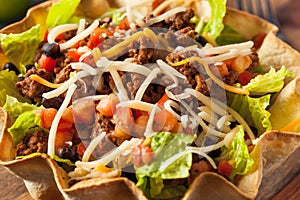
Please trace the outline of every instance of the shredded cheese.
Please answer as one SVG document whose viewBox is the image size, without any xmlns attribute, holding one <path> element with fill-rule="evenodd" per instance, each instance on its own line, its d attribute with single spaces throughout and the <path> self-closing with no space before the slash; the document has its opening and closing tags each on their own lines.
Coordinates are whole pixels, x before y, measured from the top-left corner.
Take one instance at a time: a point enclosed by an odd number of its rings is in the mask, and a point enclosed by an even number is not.
<svg viewBox="0 0 300 200">
<path fill-rule="evenodd" d="M 158 65 L 162 70 L 165 74 L 170 74 L 170 73 L 175 76 L 184 80 L 186 79 L 186 76 L 182 74 L 172 67 L 168 65 L 168 64 L 161 60 L 158 60 L 156 61 Z"/>
<path fill-rule="evenodd" d="M 140 31 L 131 35 L 130 37 L 114 46 L 107 50 L 103 52 L 102 51 L 102 56 L 109 58 L 116 56 L 124 51 L 130 43 L 131 41 L 135 40 L 144 35 L 144 32 Z"/>
<path fill-rule="evenodd" d="M 79 41 L 85 38 L 91 34 L 98 26 L 99 25 L 99 21 L 98 20 L 94 20 L 94 21 L 89 27 L 72 38 L 64 43 L 59 44 L 61 50 L 65 50 L 65 49 L 69 48 L 74 45 Z"/>
<path fill-rule="evenodd" d="M 135 100 L 137 100 L 141 101 L 142 97 L 143 97 L 144 93 L 149 85 L 151 84 L 152 80 L 154 80 L 161 71 L 159 68 L 156 68 L 151 71 L 151 72 L 146 78 L 137 91 L 135 96 Z"/>
<path fill-rule="evenodd" d="M 174 15 L 178 13 L 186 11 L 186 8 L 184 7 L 177 7 L 164 13 L 156 17 L 152 18 L 151 18 L 147 21 L 146 22 L 146 26 L 150 26 L 154 24 L 162 21 L 169 17 Z"/>
<path fill-rule="evenodd" d="M 127 101 L 123 101 L 117 104 L 116 106 L 117 108 L 120 107 L 126 107 L 135 109 L 143 111 L 147 111 L 150 112 L 153 108 L 156 105 L 149 103 L 138 100 L 129 100 Z"/>
<path fill-rule="evenodd" d="M 65 24 L 57 26 L 50 30 L 47 37 L 47 41 L 50 43 L 55 43 L 55 40 L 57 36 L 63 33 L 68 31 L 77 29 L 78 28 L 78 24 Z"/>
<path fill-rule="evenodd" d="M 75 163 L 76 167 L 83 168 L 85 167 L 90 168 L 94 168 L 101 164 L 104 165 L 106 165 L 117 158 L 119 156 L 125 151 L 130 149 L 134 150 L 133 149 L 142 142 L 142 139 L 136 138 L 132 138 L 131 140 L 127 140 L 125 141 L 118 147 L 106 154 L 101 158 L 97 160 L 89 162 L 86 162 L 78 161 Z"/>
<path fill-rule="evenodd" d="M 175 101 L 171 100 L 167 100 L 164 104 L 164 108 L 170 113 L 179 121 L 181 121 L 181 118 L 179 114 L 178 114 L 173 110 L 171 106 L 175 107 L 177 110 L 180 110 L 180 107 Z"/>
<path fill-rule="evenodd" d="M 84 19 L 80 19 L 77 31 L 76 35 L 77 35 L 83 31 L 84 31 L 85 27 L 86 20 L 83 18 Z"/>
<path fill-rule="evenodd" d="M 248 42 L 233 44 L 227 45 L 215 47 L 209 47 L 207 46 L 203 47 L 202 52 L 203 50 L 205 51 L 207 55 L 215 54 L 219 54 L 227 52 L 234 49 L 238 50 L 251 49 L 253 47 L 254 43 L 251 41 L 246 41 Z"/>
<path fill-rule="evenodd" d="M 125 101 L 129 99 L 127 93 L 127 92 L 124 86 L 120 76 L 117 71 L 115 67 L 113 65 L 109 65 L 111 66 L 108 66 L 108 70 L 110 73 L 113 79 L 115 84 L 118 91 L 118 96 L 120 101 Z"/>
<path fill-rule="evenodd" d="M 33 74 L 29 76 L 30 79 L 35 81 L 41 84 L 50 88 L 58 88 L 63 84 L 55 84 L 50 82 L 39 76 L 35 74 Z"/>
<path fill-rule="evenodd" d="M 74 62 L 70 64 L 72 68 L 72 69 L 76 69 L 85 71 L 91 75 L 97 75 L 97 71 L 91 66 L 85 63 L 81 62 Z"/>
<path fill-rule="evenodd" d="M 71 77 L 59 87 L 54 90 L 53 90 L 49 92 L 45 93 L 44 92 L 42 96 L 47 99 L 51 99 L 52 98 L 57 97 L 62 94 L 74 83 L 79 79 L 86 76 L 89 76 L 89 74 L 83 71 L 77 73 L 75 73 L 73 77 Z"/>
<path fill-rule="evenodd" d="M 206 72 L 211 79 L 218 85 L 228 91 L 239 94 L 248 95 L 249 95 L 249 91 L 247 89 L 243 88 L 238 88 L 227 84 L 222 81 L 215 76 L 210 69 L 207 63 L 202 58 L 196 57 L 191 57 L 176 63 L 169 63 L 173 66 L 179 66 L 185 64 L 185 63 L 193 61 L 197 61 L 203 65 L 206 71 Z"/>
<path fill-rule="evenodd" d="M 73 94 L 75 91 L 77 87 L 75 84 L 72 84 L 69 88 L 66 94 L 66 96 L 62 104 L 58 110 L 53 120 L 49 133 L 48 143 L 48 147 L 47 154 L 50 155 L 55 155 L 55 141 L 57 129 L 58 125 L 64 111 L 67 107 L 68 106 Z"/>
<path fill-rule="evenodd" d="M 83 155 L 82 160 L 84 162 L 88 162 L 91 155 L 94 150 L 96 149 L 97 145 L 99 145 L 102 141 L 103 137 L 104 138 L 106 134 L 107 133 L 103 132 L 102 133 L 92 140 L 88 147 L 86 149 Z"/>
<path fill-rule="evenodd" d="M 156 103 L 152 108 L 150 113 L 148 121 L 146 127 L 144 134 L 144 135 L 146 138 L 151 137 L 155 134 L 153 130 L 153 125 L 155 114 L 159 109 L 158 105 Z"/>
</svg>

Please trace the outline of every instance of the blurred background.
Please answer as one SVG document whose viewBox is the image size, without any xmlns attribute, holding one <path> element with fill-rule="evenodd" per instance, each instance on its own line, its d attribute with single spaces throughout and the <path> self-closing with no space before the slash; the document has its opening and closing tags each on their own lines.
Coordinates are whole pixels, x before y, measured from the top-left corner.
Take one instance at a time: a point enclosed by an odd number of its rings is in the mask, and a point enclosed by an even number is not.
<svg viewBox="0 0 300 200">
<path fill-rule="evenodd" d="M 26 15 L 26 11 L 31 7 L 37 4 L 46 1 L 44 0 L 0 0 L 0 29 L 9 24 L 20 20 Z"/>
</svg>

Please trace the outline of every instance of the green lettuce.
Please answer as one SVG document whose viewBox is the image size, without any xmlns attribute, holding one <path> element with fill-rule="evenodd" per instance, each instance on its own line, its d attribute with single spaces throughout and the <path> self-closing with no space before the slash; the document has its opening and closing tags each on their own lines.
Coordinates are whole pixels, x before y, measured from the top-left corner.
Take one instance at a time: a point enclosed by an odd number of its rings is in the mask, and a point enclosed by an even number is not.
<svg viewBox="0 0 300 200">
<path fill-rule="evenodd" d="M 270 102 L 271 95 L 270 94 L 259 97 L 253 97 L 235 94 L 228 94 L 229 98 L 228 105 L 240 114 L 248 124 L 256 127 L 258 132 L 258 134 L 260 134 L 264 133 L 264 132 L 272 129 L 272 126 L 269 118 L 271 114 L 267 111 L 267 107 L 269 106 Z"/>
<path fill-rule="evenodd" d="M 22 141 L 26 134 L 34 132 L 35 130 L 42 129 L 40 115 L 38 110 L 31 110 L 23 113 L 17 118 L 13 125 L 9 128 L 8 127 L 8 132 L 9 132 L 11 136 L 13 141 L 13 145 L 16 145 Z"/>
<path fill-rule="evenodd" d="M 176 134 L 168 132 L 162 132 L 156 134 L 152 139 L 150 147 L 154 154 L 154 160 L 151 164 L 136 168 L 136 174 L 138 181 L 136 185 L 144 191 L 146 195 L 152 198 L 160 195 L 164 188 L 163 179 L 170 179 L 185 178 L 189 176 L 189 171 L 192 164 L 192 154 L 185 152 L 186 146 L 194 140 L 194 136 L 178 133 Z M 171 162 L 166 162 L 167 160 L 176 155 L 180 155 L 178 158 Z M 164 191 L 164 195 L 168 194 L 177 196 L 177 194 L 170 192 Z"/>
<path fill-rule="evenodd" d="M 250 156 L 247 146 L 244 139 L 244 131 L 242 127 L 243 126 L 238 126 L 239 130 L 236 134 L 229 148 L 229 160 L 235 161 L 234 162 L 234 166 L 232 171 L 229 177 L 232 181 L 237 174 L 242 175 L 247 174 L 250 170 L 254 163 L 254 161 Z"/>
<path fill-rule="evenodd" d="M 0 70 L 0 106 L 2 106 L 5 104 L 7 96 L 8 95 L 15 97 L 18 101 L 23 102 L 30 102 L 30 100 L 24 97 L 16 90 L 16 86 L 15 85 L 18 80 L 18 78 L 16 74 L 14 72 L 6 70 L 2 70 L 1 72 Z"/>
<path fill-rule="evenodd" d="M 27 111 L 32 111 L 38 109 L 38 107 L 36 105 L 30 104 L 26 102 L 23 103 L 23 102 L 18 101 L 18 99 L 8 95 L 6 97 L 6 102 L 3 107 L 6 110 L 10 117 L 16 118 L 23 113 Z"/>
<path fill-rule="evenodd" d="M 292 74 L 291 73 L 287 71 L 285 66 L 282 66 L 280 70 L 276 71 L 273 67 L 266 74 L 257 76 L 253 79 L 245 86 L 243 87 L 246 89 L 250 92 L 256 94 L 264 94 L 269 93 L 278 92 L 283 88 L 284 84 L 284 79 L 288 76 L 292 76 Z"/>
<path fill-rule="evenodd" d="M 225 25 L 223 30 L 220 35 L 216 38 L 216 43 L 220 46 L 231 44 L 244 42 L 248 40 L 242 35 L 230 27 Z"/>
<path fill-rule="evenodd" d="M 215 39 L 220 35 L 224 27 L 223 20 L 224 15 L 225 17 L 226 11 L 226 0 L 208 0 L 212 10 L 211 17 L 208 22 L 204 27 L 203 29 L 203 33 L 207 33 Z"/>
<path fill-rule="evenodd" d="M 40 29 L 40 25 L 35 25 L 37 26 L 34 26 L 30 29 L 22 33 L 14 34 L 0 34 L 0 39 L 1 47 L 3 50 L 5 55 L 18 69 L 22 74 L 25 74 L 26 70 L 25 65 L 30 64 L 32 63 L 32 59 L 37 48 L 41 41 Z"/>
<path fill-rule="evenodd" d="M 80 0 L 61 0 L 61 1 L 54 3 L 51 7 L 48 14 L 46 21 L 46 26 L 49 28 L 51 28 L 61 24 L 65 24 L 71 21 L 72 21 L 72 16 L 80 2 Z"/>
</svg>

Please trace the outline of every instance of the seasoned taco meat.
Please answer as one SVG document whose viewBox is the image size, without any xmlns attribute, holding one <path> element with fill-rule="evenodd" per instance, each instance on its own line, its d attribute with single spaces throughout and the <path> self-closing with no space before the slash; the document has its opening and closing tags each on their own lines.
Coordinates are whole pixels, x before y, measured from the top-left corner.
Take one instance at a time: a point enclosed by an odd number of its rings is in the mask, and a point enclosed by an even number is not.
<svg viewBox="0 0 300 200">
<path fill-rule="evenodd" d="M 33 99 L 34 102 L 41 102 L 42 98 L 42 94 L 51 90 L 52 89 L 39 83 L 31 79 L 30 80 L 30 75 L 35 74 L 41 77 L 46 80 L 51 82 L 52 76 L 52 74 L 42 69 L 30 68 L 32 69 L 28 70 L 25 76 L 24 80 L 21 81 L 16 83 L 16 85 L 17 91 L 26 97 Z"/>
<path fill-rule="evenodd" d="M 18 145 L 17 150 L 17 156 L 25 156 L 36 152 L 41 153 L 45 153 L 47 152 L 48 136 L 44 131 L 40 130 L 37 130 L 32 133 L 25 136 L 22 142 Z"/>
</svg>

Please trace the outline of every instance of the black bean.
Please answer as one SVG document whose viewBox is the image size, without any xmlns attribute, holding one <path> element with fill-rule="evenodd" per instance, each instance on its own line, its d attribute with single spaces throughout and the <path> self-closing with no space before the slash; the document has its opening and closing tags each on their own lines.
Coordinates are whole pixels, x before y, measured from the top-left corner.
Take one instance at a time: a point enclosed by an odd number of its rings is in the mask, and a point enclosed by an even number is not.
<svg viewBox="0 0 300 200">
<path fill-rule="evenodd" d="M 17 75 L 21 73 L 20 72 L 17 68 L 13 63 L 8 62 L 8 64 L 7 62 L 4 66 L 4 69 L 8 69 L 10 71 L 14 71 Z"/>
<path fill-rule="evenodd" d="M 74 161 L 76 161 L 78 159 L 78 155 L 76 151 L 75 151 L 69 146 L 62 146 L 64 147 L 60 147 L 58 150 L 58 155 L 60 158 L 67 159 Z"/>
<path fill-rule="evenodd" d="M 60 49 L 58 44 L 56 43 L 45 43 L 42 47 L 42 52 L 48 56 L 54 59 L 55 59 L 59 56 L 60 52 Z"/>
<path fill-rule="evenodd" d="M 195 38 L 196 41 L 203 46 L 205 46 L 208 42 L 203 36 L 199 35 L 198 34 Z"/>
</svg>

